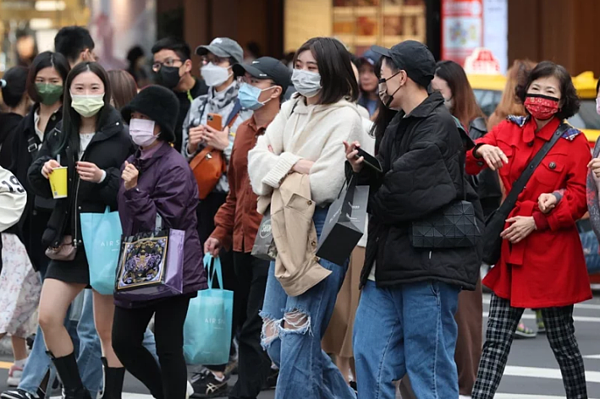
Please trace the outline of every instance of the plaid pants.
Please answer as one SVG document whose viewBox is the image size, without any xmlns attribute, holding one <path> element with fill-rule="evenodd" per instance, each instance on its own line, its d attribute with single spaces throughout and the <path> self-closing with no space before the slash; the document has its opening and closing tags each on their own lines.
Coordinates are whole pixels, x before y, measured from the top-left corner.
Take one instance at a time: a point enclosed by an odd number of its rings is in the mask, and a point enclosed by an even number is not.
<svg viewBox="0 0 600 399">
<path fill-rule="evenodd" d="M 491 300 L 487 331 L 476 382 L 472 394 L 472 399 L 492 399 L 499 385 L 504 372 L 516 328 L 525 309 L 511 307 L 509 300 L 500 298 L 493 294 Z M 561 370 L 567 398 L 572 399 L 587 399 L 587 392 L 583 359 L 574 334 L 573 313 L 573 306 L 541 309 L 549 342 Z"/>
</svg>

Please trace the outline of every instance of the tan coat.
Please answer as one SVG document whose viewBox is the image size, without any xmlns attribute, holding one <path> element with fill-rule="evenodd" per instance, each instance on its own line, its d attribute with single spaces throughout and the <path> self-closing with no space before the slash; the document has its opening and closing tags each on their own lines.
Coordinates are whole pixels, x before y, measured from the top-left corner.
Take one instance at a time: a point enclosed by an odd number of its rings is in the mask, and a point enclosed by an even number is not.
<svg viewBox="0 0 600 399">
<path fill-rule="evenodd" d="M 258 207 L 259 213 L 264 213 L 270 202 L 271 208 L 271 223 L 273 236 L 278 254 L 275 267 L 275 276 L 289 296 L 299 296 L 329 276 L 331 272 L 320 265 L 316 253 L 318 240 L 313 218 L 316 204 L 311 198 L 311 189 L 309 176 L 296 173 L 292 173 L 285 178 L 279 187 L 273 191 L 270 201 L 268 196 L 259 197 Z"/>
</svg>

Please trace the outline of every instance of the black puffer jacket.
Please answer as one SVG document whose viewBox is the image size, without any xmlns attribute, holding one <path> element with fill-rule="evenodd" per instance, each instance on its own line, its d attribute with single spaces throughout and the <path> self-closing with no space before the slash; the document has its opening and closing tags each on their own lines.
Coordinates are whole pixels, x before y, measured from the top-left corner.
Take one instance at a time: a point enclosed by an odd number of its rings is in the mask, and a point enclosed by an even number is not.
<svg viewBox="0 0 600 399">
<path fill-rule="evenodd" d="M 499 177 L 497 172 L 486 167 L 476 178 L 476 188 L 483 210 L 484 216 L 486 217 L 500 206 L 502 198 L 502 192 Z M 469 136 L 474 141 L 484 136 L 487 132 L 487 128 L 484 117 L 474 119 L 470 124 L 469 129 Z"/>
<path fill-rule="evenodd" d="M 412 222 L 425 218 L 432 213 L 455 201 L 464 199 L 465 189 L 467 201 L 473 202 L 482 228 L 483 219 L 476 193 L 466 181 L 464 170 L 465 155 L 464 144 L 453 118 L 444 105 L 443 97 L 438 93 L 433 93 L 406 118 L 401 112 L 389 124 L 379 150 L 378 158 L 383 168 L 383 174 L 375 173 L 365 167 L 359 175 L 359 182 L 371 184 L 369 234 L 365 265 L 361 277 L 361 285 L 365 284 L 372 267 L 376 260 L 376 282 L 379 287 L 430 280 L 435 280 L 457 285 L 469 290 L 475 289 L 481 262 L 481 247 L 440 250 L 426 250 L 415 248 L 410 244 L 409 229 Z"/>
<path fill-rule="evenodd" d="M 103 213 L 108 205 L 114 212 L 117 208 L 117 197 L 120 181 L 120 169 L 125 160 L 133 153 L 134 149 L 129 135 L 122 122 L 120 113 L 112 108 L 99 130 L 94 136 L 83 155 L 84 161 L 93 163 L 106 172 L 106 176 L 102 183 L 93 183 L 80 180 L 75 168 L 78 157 L 78 144 L 71 139 L 65 149 L 61 151 L 61 164 L 68 167 L 68 175 L 69 181 L 67 198 L 56 201 L 56 205 L 42 239 L 42 244 L 46 247 L 50 245 L 56 246 L 61 242 L 64 235 L 70 234 L 78 245 L 82 244 L 79 217 L 79 213 Z M 53 159 L 53 152 L 60 142 L 63 127 L 61 122 L 45 140 L 38 157 L 29 169 L 28 176 L 30 184 L 36 194 L 46 198 L 52 198 L 49 181 L 41 173 L 43 166 L 48 160 Z"/>
</svg>

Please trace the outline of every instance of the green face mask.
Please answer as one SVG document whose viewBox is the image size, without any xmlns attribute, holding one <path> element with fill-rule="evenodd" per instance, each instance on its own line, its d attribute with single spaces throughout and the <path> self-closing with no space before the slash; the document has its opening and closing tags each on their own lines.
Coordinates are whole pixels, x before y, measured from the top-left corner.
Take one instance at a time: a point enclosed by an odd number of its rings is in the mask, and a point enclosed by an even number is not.
<svg viewBox="0 0 600 399">
<path fill-rule="evenodd" d="M 36 83 L 36 89 L 41 99 L 41 103 L 45 105 L 53 105 L 59 100 L 63 93 L 63 86 L 54 84 L 44 83 Z"/>
</svg>

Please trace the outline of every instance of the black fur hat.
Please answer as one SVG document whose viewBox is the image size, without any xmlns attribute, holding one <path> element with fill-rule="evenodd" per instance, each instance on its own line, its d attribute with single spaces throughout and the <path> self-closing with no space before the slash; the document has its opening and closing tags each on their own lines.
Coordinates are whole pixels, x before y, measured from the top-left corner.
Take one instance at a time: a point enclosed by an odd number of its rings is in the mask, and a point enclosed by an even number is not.
<svg viewBox="0 0 600 399">
<path fill-rule="evenodd" d="M 140 112 L 158 124 L 161 128 L 160 139 L 167 142 L 175 142 L 175 135 L 174 131 L 179 113 L 179 101 L 172 91 L 161 86 L 155 85 L 151 85 L 141 90 L 127 106 L 123 107 L 121 113 L 125 122 L 129 123 L 132 112 Z"/>
</svg>

